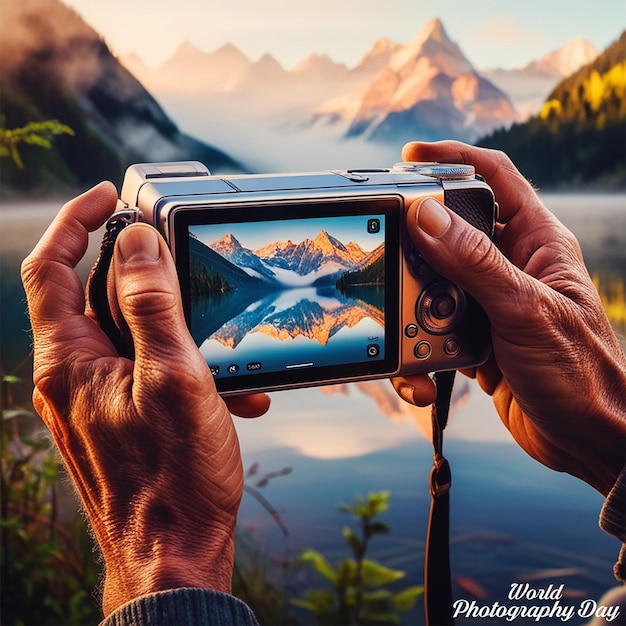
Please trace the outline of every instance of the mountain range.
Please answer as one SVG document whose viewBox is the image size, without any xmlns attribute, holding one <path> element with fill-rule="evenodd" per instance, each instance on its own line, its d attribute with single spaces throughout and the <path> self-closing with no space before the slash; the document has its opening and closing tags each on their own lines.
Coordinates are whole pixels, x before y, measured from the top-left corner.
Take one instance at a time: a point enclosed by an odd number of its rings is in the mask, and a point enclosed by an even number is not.
<svg viewBox="0 0 626 626">
<path fill-rule="evenodd" d="M 235 349 L 249 333 L 260 333 L 279 341 L 304 337 L 315 340 L 322 346 L 327 345 L 330 339 L 343 329 L 353 328 L 363 320 L 372 320 L 384 329 L 384 313 L 375 307 L 364 302 L 355 303 L 351 301 L 324 303 L 304 298 L 287 308 L 276 310 L 274 297 L 269 296 L 226 323 L 210 335 L 210 338 L 229 348 Z"/>
<path fill-rule="evenodd" d="M 336 136 L 348 138 L 360 137 L 383 144 L 403 140 L 409 135 L 426 139 L 456 138 L 471 141 L 499 127 L 506 127 L 538 111 L 549 92 L 560 79 L 594 58 L 597 52 L 588 41 L 577 39 L 518 70 L 476 70 L 447 34 L 441 21 L 435 17 L 427 22 L 411 42 L 402 44 L 384 38 L 377 41 L 353 69 L 324 55 L 311 54 L 289 71 L 267 54 L 254 63 L 230 43 L 212 52 L 205 52 L 188 43 L 182 44 L 171 58 L 159 69 L 152 69 L 135 56 L 121 59 L 176 115 L 189 116 L 194 105 L 234 114 L 245 120 L 254 120 L 286 132 L 314 127 L 332 131 Z"/>
<path fill-rule="evenodd" d="M 251 276 L 282 286 L 299 287 L 310 285 L 333 284 L 342 273 L 362 269 L 377 260 L 384 251 L 384 244 L 368 254 L 358 244 L 351 242 L 346 245 L 325 231 L 320 231 L 314 239 L 308 238 L 295 245 L 291 240 L 272 242 L 255 251 L 246 248 L 230 233 L 208 246 L 211 250 Z"/>
<path fill-rule="evenodd" d="M 231 232 L 209 246 L 194 237 L 190 238 L 190 268 L 192 333 L 199 346 L 209 337 L 230 348 L 236 348 L 249 332 L 261 333 L 280 341 L 301 336 L 314 339 L 323 346 L 343 328 L 352 328 L 365 319 L 371 319 L 384 328 L 384 304 L 377 295 L 359 291 L 360 299 L 346 297 L 335 286 L 338 280 L 351 272 L 368 277 L 369 285 L 377 280 L 384 280 L 384 274 L 367 274 L 368 270 L 384 268 L 384 243 L 369 253 L 353 242 L 345 244 L 322 229 L 314 238 L 308 238 L 296 244 L 289 240 L 272 242 L 254 251 L 243 246 Z M 322 296 L 317 293 L 318 289 L 326 290 Z M 282 301 L 284 292 L 290 294 Z"/>
<path fill-rule="evenodd" d="M 590 60 L 597 53 L 589 43 L 578 39 L 517 71 L 476 70 L 448 35 L 438 18 L 427 22 L 413 40 L 404 45 L 385 38 L 378 40 L 353 68 L 320 54 L 310 54 L 289 71 L 267 54 L 254 63 L 230 43 L 213 52 L 205 52 L 183 43 L 171 59 L 154 71 L 135 58 L 117 60 L 99 34 L 59 0 L 22 0 L 0 3 L 1 111 L 5 129 L 19 128 L 31 121 L 56 120 L 72 128 L 75 136 L 57 137 L 50 151 L 23 142 L 19 147 L 26 168 L 20 169 L 7 158 L 0 170 L 1 193 L 50 193 L 61 188 L 84 188 L 107 177 L 119 185 L 126 166 L 133 162 L 198 158 L 216 172 L 323 169 L 387 164 L 398 158 L 398 146 L 408 138 L 455 138 L 473 142 L 479 137 L 537 113 L 559 76 Z M 193 129 L 194 139 L 180 130 L 178 124 Z"/>
</svg>

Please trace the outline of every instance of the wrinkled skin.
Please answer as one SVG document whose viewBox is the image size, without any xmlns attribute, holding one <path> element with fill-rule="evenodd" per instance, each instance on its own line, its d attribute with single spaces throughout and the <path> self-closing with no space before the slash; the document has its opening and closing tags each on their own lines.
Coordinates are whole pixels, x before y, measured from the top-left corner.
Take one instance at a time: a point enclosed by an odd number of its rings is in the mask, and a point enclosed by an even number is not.
<svg viewBox="0 0 626 626">
<path fill-rule="evenodd" d="M 218 395 L 208 369 L 186 328 L 174 265 L 164 241 L 153 228 L 143 223 L 127 227 L 118 238 L 111 270 L 117 303 L 133 335 L 135 361 L 119 357 L 91 314 L 85 312 L 85 292 L 74 268 L 86 250 L 88 237 L 116 208 L 116 190 L 106 182 L 65 205 L 22 268 L 34 337 L 34 404 L 50 431 L 80 495 L 103 555 L 106 571 L 103 592 L 103 608 L 105 615 L 129 600 L 149 592 L 184 586 L 230 591 L 234 552 L 233 537 L 244 480 L 238 442 L 230 412 L 251 417 L 265 412 L 270 401 L 263 394 L 233 400 L 229 407 Z"/>
<path fill-rule="evenodd" d="M 476 377 L 482 389 L 491 395 L 498 414 L 519 445 L 536 460 L 553 469 L 577 476 L 606 496 L 624 465 L 626 448 L 626 358 L 604 312 L 598 294 L 588 274 L 576 239 L 542 204 L 536 193 L 504 153 L 472 147 L 456 142 L 406 144 L 402 157 L 408 161 L 431 161 L 472 164 L 493 189 L 500 208 L 496 247 L 487 237 L 433 199 L 415 203 L 408 211 L 407 228 L 422 255 L 435 269 L 474 296 L 489 315 L 492 330 L 493 356 L 487 363 L 467 373 Z M 394 379 L 392 383 L 402 398 L 417 405 L 430 404 L 436 392 L 427 375 Z"/>
</svg>

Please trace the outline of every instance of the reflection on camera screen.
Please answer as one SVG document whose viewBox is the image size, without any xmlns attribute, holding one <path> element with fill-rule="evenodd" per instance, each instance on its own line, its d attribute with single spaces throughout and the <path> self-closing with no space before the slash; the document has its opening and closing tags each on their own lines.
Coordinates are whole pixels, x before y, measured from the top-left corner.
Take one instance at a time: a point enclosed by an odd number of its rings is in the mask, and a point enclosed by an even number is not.
<svg viewBox="0 0 626 626">
<path fill-rule="evenodd" d="M 358 215 L 194 225 L 189 226 L 189 314 L 192 333 L 215 378 L 270 372 L 280 372 L 385 359 L 385 215 Z"/>
</svg>

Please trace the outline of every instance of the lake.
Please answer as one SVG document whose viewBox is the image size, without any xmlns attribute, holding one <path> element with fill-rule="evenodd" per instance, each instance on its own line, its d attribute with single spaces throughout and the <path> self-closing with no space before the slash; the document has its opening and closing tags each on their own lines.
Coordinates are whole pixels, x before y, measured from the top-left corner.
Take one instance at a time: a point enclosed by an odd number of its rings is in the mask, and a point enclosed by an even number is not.
<svg viewBox="0 0 626 626">
<path fill-rule="evenodd" d="M 428 475 L 432 461 L 432 446 L 427 440 L 430 412 L 400 403 L 387 381 L 274 393 L 269 414 L 257 420 L 236 420 L 246 468 L 258 462 L 261 474 L 292 468 L 291 473 L 271 480 L 260 492 L 273 505 L 290 534 L 286 536 L 253 496 L 244 495 L 239 524 L 253 535 L 264 551 L 277 558 L 292 557 L 308 545 L 324 553 L 332 563 L 347 554 L 341 527 L 352 524 L 351 518 L 337 509 L 340 502 L 352 503 L 355 495 L 389 488 L 392 506 L 383 519 L 391 528 L 390 535 L 373 538 L 370 556 L 408 573 L 402 584 L 420 584 L 429 505 Z M 483 597 L 479 602 L 512 604 L 506 597 L 513 581 L 530 581 L 537 587 L 564 585 L 564 601 L 574 604 L 588 598 L 598 598 L 614 584 L 612 568 L 620 543 L 604 534 L 596 524 L 603 497 L 576 479 L 550 471 L 529 458 L 512 441 L 487 398 L 474 383 L 459 377 L 455 391 L 453 412 L 446 433 L 445 451 L 452 467 L 451 555 L 455 598 Z M 21 206 L 4 204 L 0 212 L 2 327 L 1 342 L 3 370 L 10 371 L 29 353 L 28 325 L 19 276 L 19 261 L 34 246 L 58 205 Z M 591 271 L 624 282 L 626 229 L 626 203 L 623 195 L 545 194 L 545 202 L 579 238 Z M 299 592 L 300 576 L 282 577 L 277 566 L 275 577 L 293 596 Z M 90 259 L 78 267 L 84 277 L 97 253 L 100 238 L 95 236 L 89 251 Z M 422 623 L 420 606 L 403 622 Z M 458 625 L 477 621 L 457 618 Z M 587 621 L 576 617 L 567 623 Z"/>
</svg>

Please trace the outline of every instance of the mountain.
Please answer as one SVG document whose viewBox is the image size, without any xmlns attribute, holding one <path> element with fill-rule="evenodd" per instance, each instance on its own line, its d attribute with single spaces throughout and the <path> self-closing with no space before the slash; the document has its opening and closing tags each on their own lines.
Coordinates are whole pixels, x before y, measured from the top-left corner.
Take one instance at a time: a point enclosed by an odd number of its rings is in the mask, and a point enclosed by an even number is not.
<svg viewBox="0 0 626 626">
<path fill-rule="evenodd" d="M 211 244 L 210 249 L 237 267 L 241 268 L 249 274 L 273 282 L 277 281 L 275 273 L 262 262 L 257 255 L 247 248 L 243 247 L 239 241 L 231 234 L 227 234 L 221 239 Z"/>
<path fill-rule="evenodd" d="M 301 286 L 318 284 L 323 280 L 330 283 L 334 281 L 334 276 L 348 269 L 356 269 L 368 255 L 354 241 L 346 245 L 322 230 L 314 239 L 308 238 L 297 244 L 290 241 L 275 241 L 255 251 L 246 248 L 230 233 L 210 245 L 210 249 L 253 276 L 285 286 Z"/>
<path fill-rule="evenodd" d="M 597 56 L 595 60 L 561 81 L 548 96 L 539 114 L 530 118 L 527 122 L 497 131 L 481 139 L 479 145 L 500 149 L 508 153 L 524 175 L 540 187 L 564 186 L 626 189 L 626 30 L 618 40 Z"/>
<path fill-rule="evenodd" d="M 218 92 L 228 91 L 241 82 L 243 76 L 249 71 L 250 63 L 246 56 L 233 45 L 227 44 L 211 53 L 206 53 L 186 41 L 179 46 L 172 58 L 163 65 L 159 74 L 159 79 L 187 92 L 203 92 L 207 90 Z"/>
<path fill-rule="evenodd" d="M 484 69 L 479 72 L 503 91 L 509 95 L 522 120 L 537 114 L 552 89 L 563 79 L 594 60 L 598 54 L 597 50 L 588 40 L 577 38 L 566 43 L 562 48 L 552 51 L 541 58 L 530 62 L 522 68 L 512 70 L 496 69 Z"/>
<path fill-rule="evenodd" d="M 337 288 L 344 292 L 355 286 L 372 285 L 384 285 L 385 279 L 385 247 L 383 243 L 364 258 L 353 271 L 344 272 L 338 279 L 336 284 Z"/>
<path fill-rule="evenodd" d="M 364 258 L 365 253 L 357 244 L 350 242 L 349 248 L 325 231 L 321 231 L 314 239 L 306 239 L 298 244 L 287 245 L 276 242 L 257 251 L 257 253 L 266 263 L 292 271 L 302 276 L 308 275 L 315 271 L 318 275 L 353 267 Z"/>
<path fill-rule="evenodd" d="M 572 74 L 595 59 L 598 54 L 598 50 L 587 40 L 583 38 L 576 38 L 571 40 L 562 47 L 549 53 L 540 59 L 532 61 L 522 68 L 528 75 L 547 76 L 551 78 L 563 78 Z"/>
<path fill-rule="evenodd" d="M 210 53 L 203 53 L 186 43 L 157 71 L 148 71 L 131 58 L 128 63 L 172 111 L 188 116 L 194 107 L 205 110 L 210 107 L 278 128 L 284 132 L 319 126 L 333 130 L 336 136 L 362 137 L 375 142 L 394 143 L 411 135 L 431 139 L 450 137 L 471 140 L 499 126 L 509 125 L 519 119 L 507 96 L 490 82 L 477 73 L 456 44 L 450 40 L 440 20 L 432 18 L 412 41 L 404 45 L 385 39 L 378 40 L 353 69 L 335 62 L 326 55 L 311 54 L 289 71 L 266 59 L 254 63 L 230 44 Z"/>
<path fill-rule="evenodd" d="M 0 85 L 2 96 L 1 106 L 7 128 L 21 127 L 30 121 L 54 119 L 73 128 L 75 136 L 56 139 L 53 152 L 25 146 L 23 157 L 26 168 L 20 171 L 8 161 L 1 171 L 3 191 L 45 189 L 47 193 L 54 185 L 84 186 L 108 178 L 119 184 L 125 168 L 133 162 L 144 161 L 199 159 L 214 170 L 241 171 L 241 166 L 223 152 L 183 134 L 151 95 L 112 54 L 100 36 L 73 11 L 57 0 L 21 0 L 0 3 L 0 54 L 3 64 Z"/>
<path fill-rule="evenodd" d="M 396 147 L 410 137 L 432 140 L 452 138 L 473 142 L 499 128 L 507 128 L 538 114 L 545 99 L 563 77 L 594 59 L 596 52 L 588 41 L 576 39 L 517 70 L 488 69 L 477 71 L 449 36 L 440 20 L 431 18 L 410 42 L 403 44 L 384 38 L 377 40 L 354 67 L 347 67 L 322 54 L 310 54 L 292 69 L 285 69 L 268 55 L 254 63 L 230 44 L 213 52 L 203 53 L 189 45 L 182 46 L 161 69 L 150 70 L 131 58 L 128 63 L 177 118 L 198 129 L 203 137 L 212 138 L 219 130 L 222 143 L 237 151 L 245 145 L 245 153 L 259 171 L 286 167 L 309 168 L 329 167 L 328 162 L 341 157 L 340 166 L 353 167 L 355 160 L 367 168 L 370 158 L 392 158 Z M 220 128 L 205 126 L 205 120 L 220 119 Z"/>
<path fill-rule="evenodd" d="M 190 277 L 190 293 L 193 295 L 211 293 L 217 291 L 228 291 L 240 287 L 252 288 L 256 286 L 266 284 L 229 261 L 194 237 L 189 237 Z"/>
<path fill-rule="evenodd" d="M 508 125 L 517 120 L 517 115 L 508 97 L 496 87 L 477 73 L 456 44 L 450 40 L 440 20 L 432 18 L 410 43 L 393 49 L 386 62 L 366 88 L 346 95 L 344 101 L 348 105 L 337 108 L 337 101 L 321 105 L 315 112 L 317 120 L 330 115 L 331 119 L 349 121 L 347 137 L 363 136 L 372 141 L 397 143 L 410 136 L 433 140 L 453 137 L 470 141 L 496 127 Z"/>
</svg>

